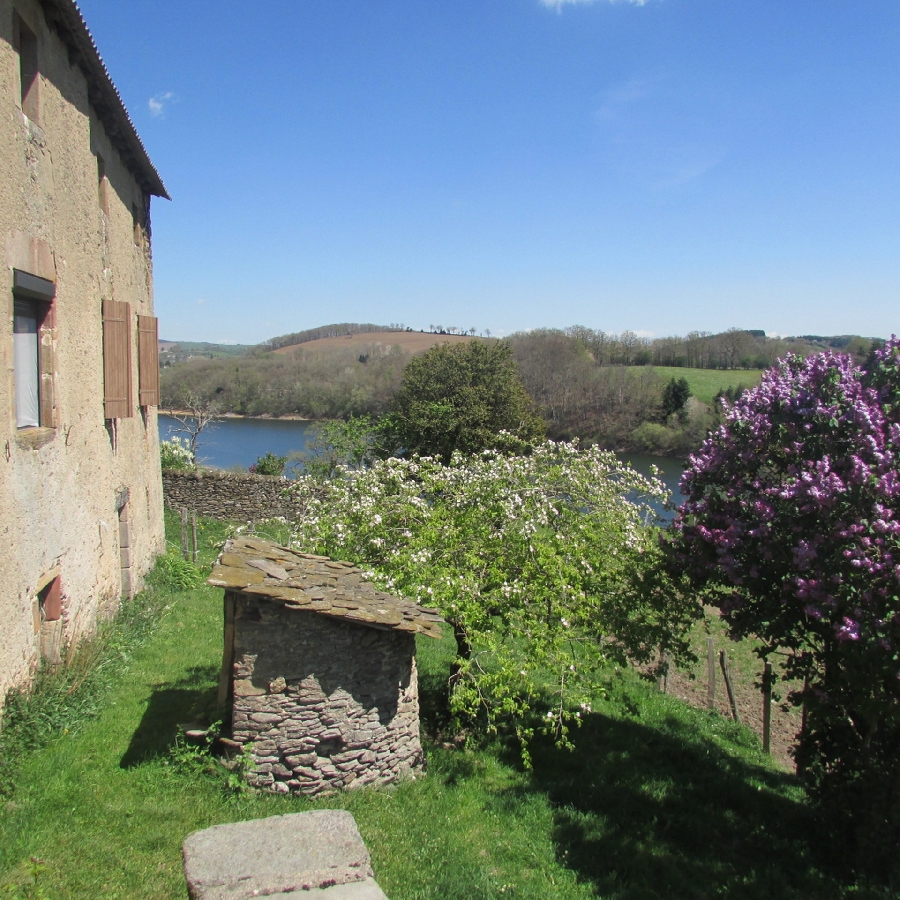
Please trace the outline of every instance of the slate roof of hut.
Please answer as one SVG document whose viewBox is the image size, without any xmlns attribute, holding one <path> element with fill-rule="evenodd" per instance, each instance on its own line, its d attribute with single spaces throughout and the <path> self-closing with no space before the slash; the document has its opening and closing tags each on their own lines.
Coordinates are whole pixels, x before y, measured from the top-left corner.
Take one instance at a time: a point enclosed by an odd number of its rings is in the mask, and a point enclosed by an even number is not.
<svg viewBox="0 0 900 900">
<path fill-rule="evenodd" d="M 227 541 L 208 581 L 209 584 L 252 596 L 260 596 L 282 604 L 288 609 L 313 611 L 323 615 L 344 619 L 372 628 L 419 633 L 440 639 L 442 619 L 437 612 L 379 590 L 364 579 L 362 571 L 351 563 L 332 560 L 326 557 L 303 553 L 257 538 L 241 537 Z"/>
</svg>

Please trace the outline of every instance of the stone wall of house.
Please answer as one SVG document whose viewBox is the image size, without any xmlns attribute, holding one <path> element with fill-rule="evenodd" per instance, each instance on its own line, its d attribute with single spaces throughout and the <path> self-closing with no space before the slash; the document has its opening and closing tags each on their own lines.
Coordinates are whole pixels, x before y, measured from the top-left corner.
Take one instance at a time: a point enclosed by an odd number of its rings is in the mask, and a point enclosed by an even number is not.
<svg viewBox="0 0 900 900">
<path fill-rule="evenodd" d="M 419 712 L 414 635 L 391 630 L 379 630 L 306 611 L 286 609 L 281 603 L 231 593 L 235 599 L 232 737 L 242 744 L 252 744 L 253 767 L 247 777 L 251 784 L 278 792 L 314 795 L 340 788 L 352 788 L 375 783 L 390 783 L 422 771 L 423 759 L 419 731 Z"/>
<path fill-rule="evenodd" d="M 298 505 L 284 493 L 290 482 L 281 477 L 210 470 L 200 470 L 196 472 L 172 471 L 163 471 L 163 489 L 165 505 L 177 509 L 184 508 L 212 518 L 245 521 L 258 521 L 277 517 L 296 518 L 299 512 Z"/>
<path fill-rule="evenodd" d="M 0 408 L 0 519 L 6 543 L 0 561 L 0 705 L 9 687 L 26 683 L 41 662 L 57 663 L 62 648 L 91 633 L 99 622 L 114 613 L 121 599 L 138 590 L 155 557 L 165 549 L 156 408 L 139 404 L 139 348 L 136 316 L 154 316 L 146 166 L 121 147 L 125 132 L 108 130 L 97 108 L 112 109 L 113 87 L 90 72 L 65 25 L 78 16 L 74 4 L 33 0 L 0 0 Z M 18 428 L 16 386 L 30 365 L 16 360 L 14 337 L 15 301 L 29 297 L 14 290 L 17 275 L 52 283 L 56 296 L 41 299 L 36 307 L 41 323 L 34 371 L 39 381 L 39 424 Z M 107 420 L 104 404 L 104 300 L 130 304 L 129 334 L 131 387 L 127 412 Z M 27 31 L 36 51 L 37 71 L 26 104 L 22 100 L 20 48 Z M 121 376 L 127 361 L 113 366 Z"/>
</svg>

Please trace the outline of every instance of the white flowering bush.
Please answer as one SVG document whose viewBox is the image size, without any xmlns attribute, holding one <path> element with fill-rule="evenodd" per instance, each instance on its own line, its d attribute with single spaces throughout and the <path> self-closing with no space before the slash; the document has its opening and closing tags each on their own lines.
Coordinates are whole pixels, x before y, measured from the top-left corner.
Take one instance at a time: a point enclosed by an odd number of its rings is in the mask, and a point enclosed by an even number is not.
<svg viewBox="0 0 900 900">
<path fill-rule="evenodd" d="M 510 728 L 520 739 L 526 758 L 528 740 L 538 728 L 565 744 L 571 723 L 584 715 L 600 686 L 600 668 L 610 657 L 649 660 L 662 647 L 677 653 L 685 649 L 683 635 L 695 612 L 667 580 L 660 567 L 652 504 L 669 497 L 661 480 L 643 477 L 604 450 L 547 441 L 525 456 L 510 456 L 491 450 L 468 458 L 456 453 L 448 466 L 432 458 L 386 459 L 367 469 L 341 470 L 327 483 L 301 477 L 294 488 L 308 511 L 295 527 L 294 544 L 301 549 L 357 562 L 385 589 L 439 609 L 453 629 L 458 653 L 451 681 L 450 708 L 460 718 L 492 732 Z"/>
<path fill-rule="evenodd" d="M 190 470 L 195 467 L 194 456 L 190 448 L 190 441 L 186 438 L 180 438 L 176 435 L 167 440 L 159 441 L 161 466 L 163 469 Z"/>
</svg>

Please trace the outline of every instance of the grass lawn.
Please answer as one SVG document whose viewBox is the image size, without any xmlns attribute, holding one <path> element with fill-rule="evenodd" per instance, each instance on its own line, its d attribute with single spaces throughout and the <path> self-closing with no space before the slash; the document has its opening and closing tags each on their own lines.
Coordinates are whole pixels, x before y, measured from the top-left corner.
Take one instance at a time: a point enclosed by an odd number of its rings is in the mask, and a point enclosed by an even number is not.
<svg viewBox="0 0 900 900">
<path fill-rule="evenodd" d="M 712 404 L 715 395 L 721 390 L 731 387 L 751 387 L 759 383 L 763 370 L 721 370 L 656 366 L 653 370 L 668 382 L 672 378 L 686 378 L 690 386 L 692 395 L 705 404 Z"/>
<path fill-rule="evenodd" d="M 135 900 L 185 897 L 179 848 L 188 833 L 214 824 L 317 808 L 347 808 L 353 813 L 372 856 L 376 877 L 391 900 L 486 900 L 499 897 L 540 898 L 783 898 L 889 897 L 888 893 L 855 889 L 843 872 L 829 870 L 801 792 L 792 776 L 774 768 L 760 752 L 756 737 L 719 716 L 688 707 L 642 683 L 632 673 L 611 671 L 607 696 L 598 698 L 570 753 L 537 741 L 532 772 L 522 771 L 515 753 L 500 746 L 466 750 L 427 743 L 429 775 L 393 789 L 358 791 L 318 801 L 241 791 L 220 766 L 177 745 L 176 726 L 211 707 L 221 653 L 221 591 L 205 587 L 179 591 L 159 585 L 133 602 L 159 609 L 140 640 L 129 640 L 125 625 L 111 631 L 99 660 L 108 677 L 97 689 L 96 713 L 89 718 L 74 717 L 45 744 L 23 753 L 15 769 L 15 788 L 0 800 L 0 896 L 54 900 Z M 419 651 L 424 721 L 433 723 L 453 641 L 423 641 Z M 222 527 L 204 522 L 205 560 L 211 560 Z"/>
</svg>

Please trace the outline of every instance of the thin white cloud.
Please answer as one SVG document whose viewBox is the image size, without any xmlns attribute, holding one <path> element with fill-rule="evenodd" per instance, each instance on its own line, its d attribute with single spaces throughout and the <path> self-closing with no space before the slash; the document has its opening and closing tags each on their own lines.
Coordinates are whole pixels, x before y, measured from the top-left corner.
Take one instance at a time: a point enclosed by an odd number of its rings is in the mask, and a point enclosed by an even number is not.
<svg viewBox="0 0 900 900">
<path fill-rule="evenodd" d="M 650 86 L 649 81 L 642 79 L 633 79 L 610 90 L 605 94 L 602 104 L 594 113 L 596 120 L 607 120 L 616 118 L 621 110 L 648 96 L 650 92 Z"/>
<path fill-rule="evenodd" d="M 725 155 L 723 151 L 712 147 L 699 145 L 687 145 L 678 147 L 671 147 L 659 153 L 660 157 L 657 161 L 657 174 L 653 187 L 659 190 L 679 188 L 702 177 L 721 163 Z"/>
<path fill-rule="evenodd" d="M 163 118 L 165 113 L 165 107 L 171 102 L 175 101 L 175 96 L 173 92 L 169 91 L 160 93 L 149 99 L 148 104 L 151 115 L 158 118 Z"/>
<path fill-rule="evenodd" d="M 567 5 L 580 4 L 592 4 L 596 2 L 604 2 L 608 3 L 627 2 L 633 5 L 642 6 L 646 4 L 650 0 L 540 0 L 541 4 L 546 7 L 561 12 L 563 7 Z"/>
</svg>

